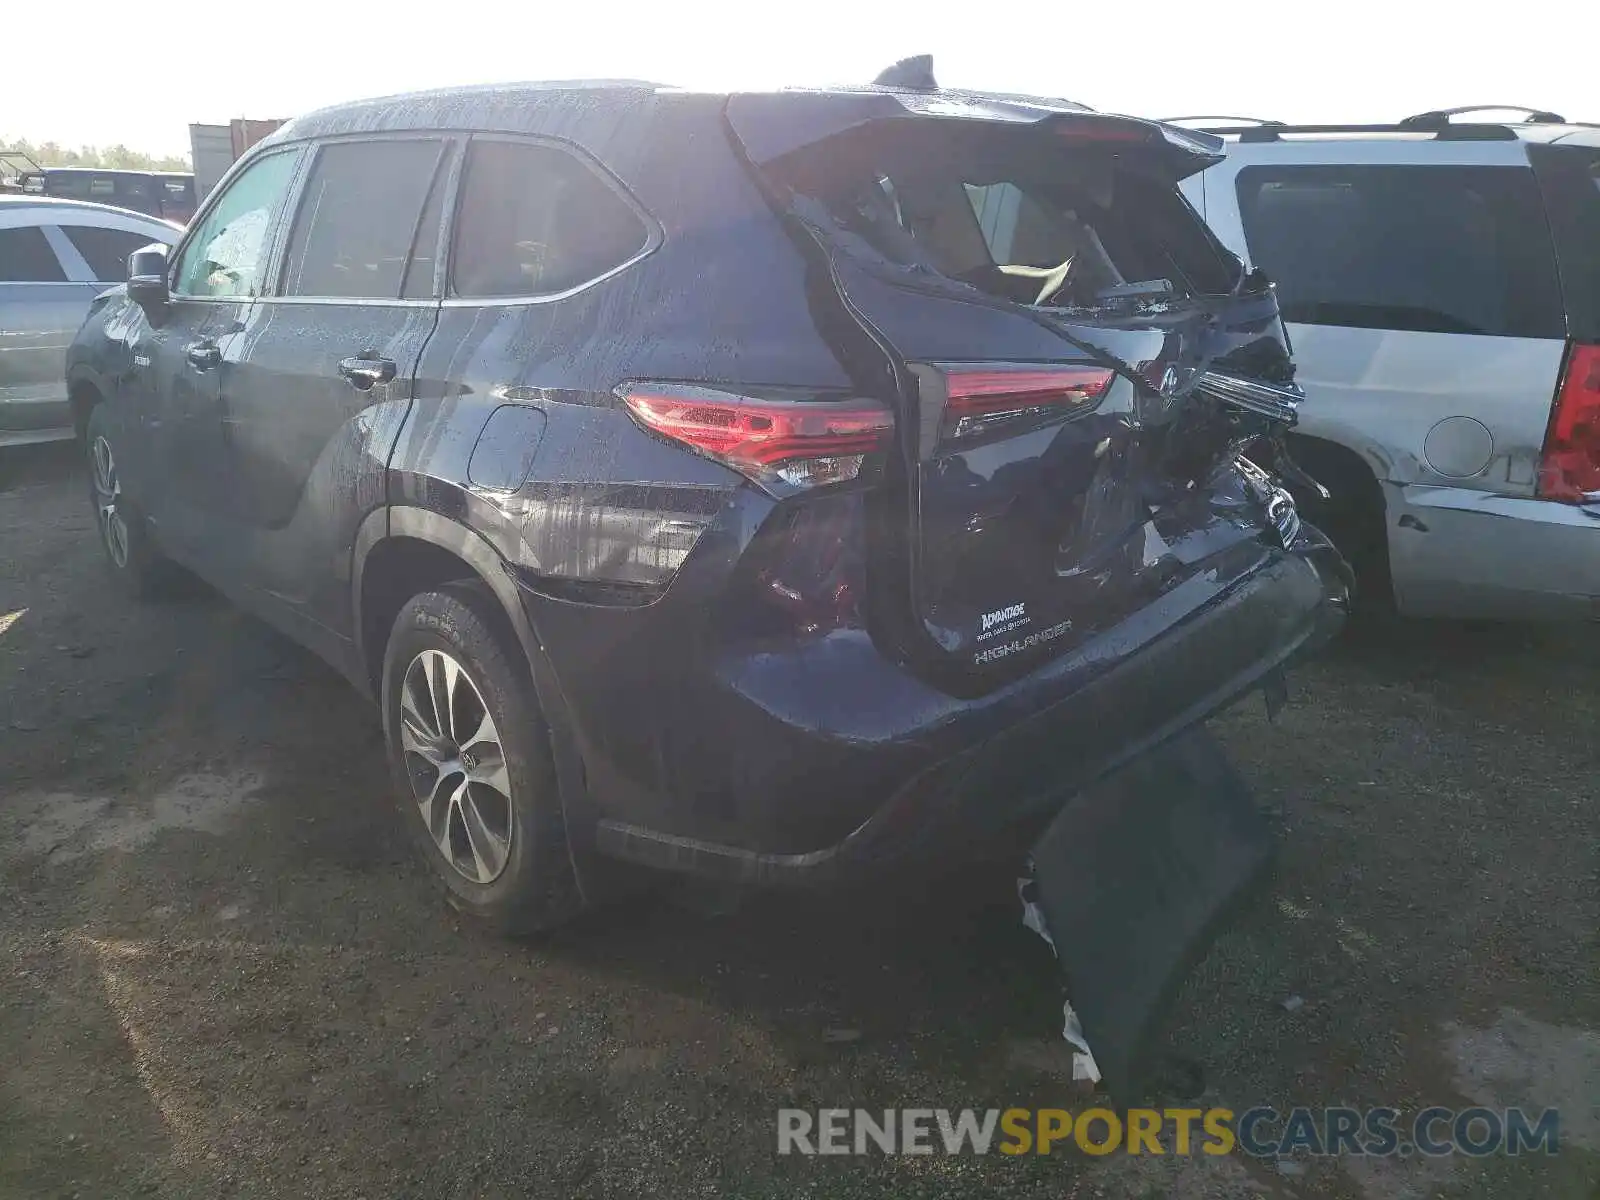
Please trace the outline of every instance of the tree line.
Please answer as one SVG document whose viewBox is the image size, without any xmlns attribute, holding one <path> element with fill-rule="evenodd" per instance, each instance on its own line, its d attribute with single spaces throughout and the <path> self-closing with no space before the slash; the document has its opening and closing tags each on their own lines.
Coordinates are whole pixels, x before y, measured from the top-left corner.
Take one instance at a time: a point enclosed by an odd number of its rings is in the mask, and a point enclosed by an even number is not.
<svg viewBox="0 0 1600 1200">
<path fill-rule="evenodd" d="M 85 146 L 74 148 L 65 147 L 53 141 L 33 143 L 25 139 L 8 140 L 0 138 L 0 152 L 19 152 L 26 155 L 40 166 L 77 166 L 127 170 L 171 171 L 187 172 L 192 169 L 187 156 L 158 156 L 131 149 L 121 144 L 105 147 Z"/>
</svg>

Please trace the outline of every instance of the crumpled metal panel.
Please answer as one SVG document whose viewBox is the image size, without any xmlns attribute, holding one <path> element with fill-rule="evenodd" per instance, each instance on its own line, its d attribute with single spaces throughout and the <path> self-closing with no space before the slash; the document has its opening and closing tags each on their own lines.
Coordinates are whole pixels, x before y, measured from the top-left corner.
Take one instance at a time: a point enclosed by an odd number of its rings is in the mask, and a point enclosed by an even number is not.
<svg viewBox="0 0 1600 1200">
<path fill-rule="evenodd" d="M 1150 1037 L 1189 970 L 1204 955 L 1228 910 L 1267 872 L 1274 849 L 1266 822 L 1218 743 L 1204 729 L 1195 729 L 1100 781 L 1069 801 L 1032 849 L 1035 900 L 1066 980 L 1067 1012 L 1078 1016 L 1087 1057 L 1111 1093 L 1132 1097 L 1147 1072 Z"/>
</svg>

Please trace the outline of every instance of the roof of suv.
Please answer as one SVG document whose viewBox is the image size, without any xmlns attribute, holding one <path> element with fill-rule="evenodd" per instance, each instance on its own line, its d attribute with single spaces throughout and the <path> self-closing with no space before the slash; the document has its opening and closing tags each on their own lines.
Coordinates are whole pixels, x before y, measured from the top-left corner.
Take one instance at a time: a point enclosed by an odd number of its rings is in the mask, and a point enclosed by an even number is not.
<svg viewBox="0 0 1600 1200">
<path fill-rule="evenodd" d="M 472 128 L 494 123 L 495 114 L 508 115 L 535 100 L 581 97 L 588 105 L 628 105 L 667 90 L 663 85 L 637 80 L 571 80 L 467 85 L 367 98 L 322 108 L 291 119 L 257 144 L 268 145 L 345 132 L 423 128 Z"/>
<path fill-rule="evenodd" d="M 266 145 L 344 133 L 410 129 L 514 128 L 519 114 L 532 102 L 579 102 L 588 110 L 609 106 L 621 109 L 654 100 L 736 94 L 702 91 L 637 80 L 576 80 L 472 85 L 376 97 L 323 108 L 295 118 L 262 141 Z M 1089 107 L 1064 99 L 948 89 L 871 85 L 783 89 L 761 94 L 772 96 L 858 98 L 896 98 L 912 112 L 952 100 L 982 107 L 987 115 L 1002 120 L 1035 120 L 1047 113 L 1094 113 Z"/>
</svg>

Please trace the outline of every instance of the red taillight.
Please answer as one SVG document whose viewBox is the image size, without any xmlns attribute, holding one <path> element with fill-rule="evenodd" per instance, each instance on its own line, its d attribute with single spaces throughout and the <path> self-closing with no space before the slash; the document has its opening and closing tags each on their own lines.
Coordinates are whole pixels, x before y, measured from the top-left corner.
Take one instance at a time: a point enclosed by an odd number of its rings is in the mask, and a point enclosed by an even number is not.
<svg viewBox="0 0 1600 1200">
<path fill-rule="evenodd" d="M 1102 398 L 1115 376 L 1111 369 L 1088 365 L 1064 365 L 1047 367 L 945 367 L 946 397 L 943 428 L 947 436 L 959 438 L 983 432 L 999 421 L 1049 415 L 1090 405 Z"/>
<path fill-rule="evenodd" d="M 870 400 L 780 400 L 754 397 L 696 385 L 630 382 L 617 389 L 635 419 L 646 428 L 707 455 L 764 484 L 779 482 L 801 489 L 858 478 L 868 457 L 889 448 L 894 422 L 886 407 Z"/>
<path fill-rule="evenodd" d="M 1543 449 L 1539 471 L 1538 494 L 1546 499 L 1578 503 L 1600 491 L 1600 345 L 1575 345 L 1571 346 Z"/>
</svg>

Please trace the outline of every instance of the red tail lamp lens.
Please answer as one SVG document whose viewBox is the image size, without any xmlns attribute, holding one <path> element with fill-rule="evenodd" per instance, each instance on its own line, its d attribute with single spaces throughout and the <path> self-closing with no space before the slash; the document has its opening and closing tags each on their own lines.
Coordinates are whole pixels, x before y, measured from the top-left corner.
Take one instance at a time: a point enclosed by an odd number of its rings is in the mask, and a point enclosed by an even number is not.
<svg viewBox="0 0 1600 1200">
<path fill-rule="evenodd" d="M 642 426 L 721 462 L 761 483 L 780 481 L 794 487 L 813 487 L 857 478 L 868 456 L 888 449 L 895 424 L 886 407 L 870 400 L 772 400 L 694 385 L 630 383 L 618 390 L 632 415 Z"/>
</svg>

